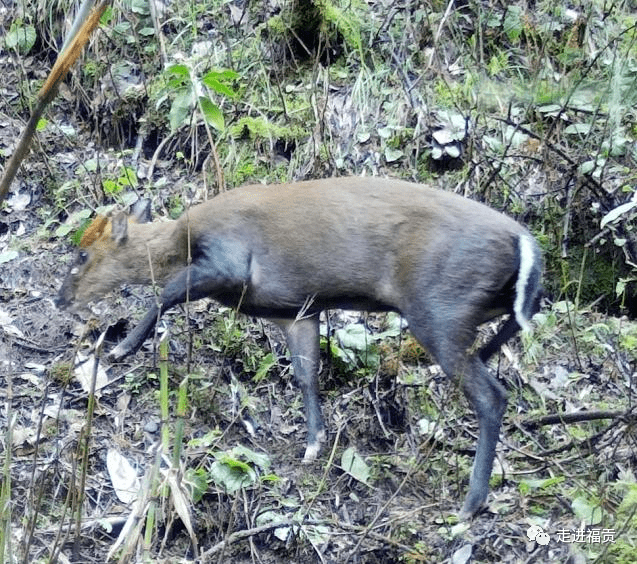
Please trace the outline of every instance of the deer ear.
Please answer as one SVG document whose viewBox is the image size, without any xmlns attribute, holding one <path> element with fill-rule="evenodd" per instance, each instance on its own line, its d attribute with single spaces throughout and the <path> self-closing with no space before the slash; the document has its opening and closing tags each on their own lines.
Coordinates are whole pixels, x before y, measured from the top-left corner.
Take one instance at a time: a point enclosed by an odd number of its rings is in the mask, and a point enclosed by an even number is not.
<svg viewBox="0 0 637 564">
<path fill-rule="evenodd" d="M 128 220 L 128 216 L 123 212 L 121 212 L 112 218 L 112 230 L 111 237 L 117 245 L 121 245 L 127 240 Z"/>
<path fill-rule="evenodd" d="M 137 223 L 146 223 L 151 222 L 151 207 L 149 199 L 140 199 L 132 206 L 131 214 L 135 219 Z"/>
</svg>

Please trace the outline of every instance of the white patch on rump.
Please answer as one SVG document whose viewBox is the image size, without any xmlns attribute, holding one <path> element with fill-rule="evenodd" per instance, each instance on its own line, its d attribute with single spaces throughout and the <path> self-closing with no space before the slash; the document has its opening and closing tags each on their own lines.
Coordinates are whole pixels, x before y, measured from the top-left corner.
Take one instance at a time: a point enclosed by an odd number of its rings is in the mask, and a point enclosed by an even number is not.
<svg viewBox="0 0 637 564">
<path fill-rule="evenodd" d="M 524 233 L 520 235 L 519 242 L 520 264 L 516 285 L 516 295 L 514 305 L 514 311 L 516 320 L 523 330 L 530 330 L 530 324 L 524 312 L 524 308 L 526 300 L 526 289 L 531 271 L 536 260 L 533 243 L 528 234 Z"/>
</svg>

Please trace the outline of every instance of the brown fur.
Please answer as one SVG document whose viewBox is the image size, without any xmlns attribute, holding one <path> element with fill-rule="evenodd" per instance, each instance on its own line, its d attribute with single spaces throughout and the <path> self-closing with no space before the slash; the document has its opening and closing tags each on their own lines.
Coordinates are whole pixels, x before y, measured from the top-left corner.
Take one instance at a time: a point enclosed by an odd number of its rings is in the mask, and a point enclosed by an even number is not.
<svg viewBox="0 0 637 564">
<path fill-rule="evenodd" d="M 109 223 L 107 218 L 102 215 L 98 215 L 85 230 L 80 241 L 80 247 L 85 249 L 90 247 L 94 242 L 105 234 L 105 229 Z M 109 233 L 110 235 L 110 228 Z"/>
<path fill-rule="evenodd" d="M 87 303 L 124 283 L 148 284 L 154 281 L 164 289 L 144 318 L 109 355 L 113 361 L 138 351 L 164 311 L 187 300 L 209 297 L 245 313 L 275 320 L 285 331 L 295 375 L 303 393 L 308 425 L 307 461 L 316 457 L 325 433 L 318 400 L 319 312 L 329 308 L 400 311 L 416 339 L 432 354 L 447 375 L 457 377 L 476 412 L 480 428 L 473 473 L 462 515 L 473 515 L 486 498 L 494 454 L 506 401 L 505 391 L 483 363 L 525 324 L 537 308 L 541 263 L 539 249 L 527 230 L 511 219 L 483 205 L 449 193 L 397 180 L 348 177 L 275 186 L 247 186 L 233 190 L 190 209 L 176 221 L 137 223 L 146 219 L 141 207 L 131 218 L 121 213 L 108 220 L 97 218 L 86 231 L 77 259 L 62 286 L 56 303 L 62 306 Z M 503 313 L 511 314 L 496 336 L 476 355 L 468 354 L 480 323 Z"/>
<path fill-rule="evenodd" d="M 422 262 L 423 244 L 427 246 L 428 263 L 445 261 L 459 241 L 482 251 L 478 256 L 465 258 L 487 261 L 483 281 L 486 287 L 496 287 L 501 281 L 488 279 L 494 272 L 485 250 L 497 247 L 500 260 L 513 261 L 514 245 L 502 237 L 503 233 L 518 234 L 524 229 L 509 218 L 479 204 L 455 195 L 405 182 L 373 178 L 361 179 L 356 177 L 298 183 L 292 191 L 289 185 L 269 186 L 248 186 L 233 190 L 192 208 L 177 220 L 139 225 L 134 217 L 129 219 L 127 242 L 122 246 L 112 236 L 114 219 L 98 218 L 86 229 L 81 245 L 90 255 L 74 293 L 73 301 L 83 304 L 103 295 L 123 282 L 144 284 L 165 282 L 187 263 L 189 238 L 192 247 L 204 237 L 225 237 L 235 234 L 252 246 L 253 261 L 252 284 L 257 294 L 266 277 L 271 285 L 285 273 L 285 278 L 298 284 L 301 276 L 309 294 L 320 293 L 338 281 L 340 293 L 355 293 L 363 287 L 373 285 L 377 300 L 398 305 L 407 289 L 422 285 L 420 268 L 415 267 Z M 463 276 L 467 266 L 459 264 L 448 272 L 450 276 Z M 343 271 L 337 257 L 347 257 L 350 262 Z M 293 265 L 287 257 L 298 257 Z M 484 244 L 490 237 L 494 238 L 492 243 Z"/>
</svg>

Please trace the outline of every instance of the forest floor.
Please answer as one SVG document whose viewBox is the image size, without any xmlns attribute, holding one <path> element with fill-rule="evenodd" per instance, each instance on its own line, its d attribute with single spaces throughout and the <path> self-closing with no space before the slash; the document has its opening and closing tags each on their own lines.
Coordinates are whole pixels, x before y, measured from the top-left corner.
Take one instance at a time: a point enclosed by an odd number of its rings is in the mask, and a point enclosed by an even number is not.
<svg viewBox="0 0 637 564">
<path fill-rule="evenodd" d="M 125 123 L 139 112 L 139 99 L 126 99 L 135 109 L 100 100 L 83 107 L 74 80 L 63 87 L 0 212 L 0 367 L 6 506 L 5 562 L 105 562 L 108 554 L 116 562 L 346 563 L 437 562 L 465 563 L 630 562 L 637 552 L 637 443 L 634 400 L 636 376 L 637 326 L 630 318 L 603 313 L 552 292 L 534 321 L 534 332 L 514 338 L 489 365 L 510 393 L 486 509 L 468 523 L 455 518 L 467 489 L 477 434 L 477 423 L 458 386 L 448 380 L 394 316 L 331 311 L 323 323 L 321 398 L 329 438 L 316 463 L 302 464 L 305 435 L 303 408 L 280 330 L 266 321 L 240 316 L 208 299 L 166 313 L 159 331 L 168 344 L 168 361 L 159 360 L 156 338 L 125 362 L 110 364 L 94 346 L 105 330 L 104 352 L 108 352 L 136 323 L 154 298 L 150 288 L 123 287 L 78 315 L 58 310 L 53 302 L 76 252 L 68 233 L 96 207 L 126 204 L 122 162 L 136 172 L 135 192 L 150 191 L 159 219 L 176 215 L 185 206 L 209 196 L 214 167 L 197 153 L 197 143 L 205 144 L 205 130 L 167 137 L 174 143 L 171 155 L 159 157 L 145 145 L 154 134 L 145 129 L 141 152 Z M 396 169 L 390 164 L 411 153 L 387 140 L 379 124 L 364 133 L 355 125 L 375 117 L 359 115 L 350 95 L 361 84 L 348 82 L 345 69 L 334 69 L 331 82 L 324 77 L 291 79 L 289 71 L 281 93 L 315 91 L 311 96 L 328 96 L 310 136 L 322 135 L 321 143 L 302 146 L 285 131 L 254 144 L 260 132 L 229 136 L 219 152 L 229 185 L 259 180 L 260 170 L 268 181 L 360 171 L 414 177 L 417 166 Z M 0 53 L 3 82 L 0 91 L 9 109 L 0 111 L 0 149 L 8 157 L 23 126 L 24 113 L 17 110 L 27 82 L 42 80 L 48 69 L 41 56 L 18 56 L 10 50 Z M 255 42 L 255 29 L 272 5 L 252 12 L 238 2 L 216 6 L 235 29 L 226 46 L 236 58 L 242 36 Z M 213 17 L 194 26 L 223 45 Z M 244 142 L 257 147 L 251 160 L 232 160 Z M 0 11 L 0 26 L 8 31 L 13 19 L 11 2 Z M 258 64 L 270 65 L 273 82 L 280 55 L 267 53 Z M 369 101 L 383 119 L 392 98 L 385 93 L 385 103 Z M 479 339 L 484 342 L 499 326 L 494 322 L 483 325 Z M 168 403 L 159 396 L 163 370 L 167 375 Z M 112 194 L 98 179 L 121 184 Z M 127 78 L 134 83 L 142 74 L 138 69 Z M 219 104 L 227 115 L 236 107 Z M 304 108 L 315 115 L 315 102 Z"/>
</svg>

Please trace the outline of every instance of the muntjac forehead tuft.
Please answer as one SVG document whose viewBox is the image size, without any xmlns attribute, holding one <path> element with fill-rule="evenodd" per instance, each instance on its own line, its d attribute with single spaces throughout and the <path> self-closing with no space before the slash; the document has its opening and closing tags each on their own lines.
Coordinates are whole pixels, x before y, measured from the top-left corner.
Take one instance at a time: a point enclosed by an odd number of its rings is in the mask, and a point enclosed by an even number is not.
<svg viewBox="0 0 637 564">
<path fill-rule="evenodd" d="M 85 230 L 80 241 L 80 248 L 87 248 L 90 246 L 103 235 L 109 222 L 109 221 L 104 215 L 98 215 Z"/>
</svg>

